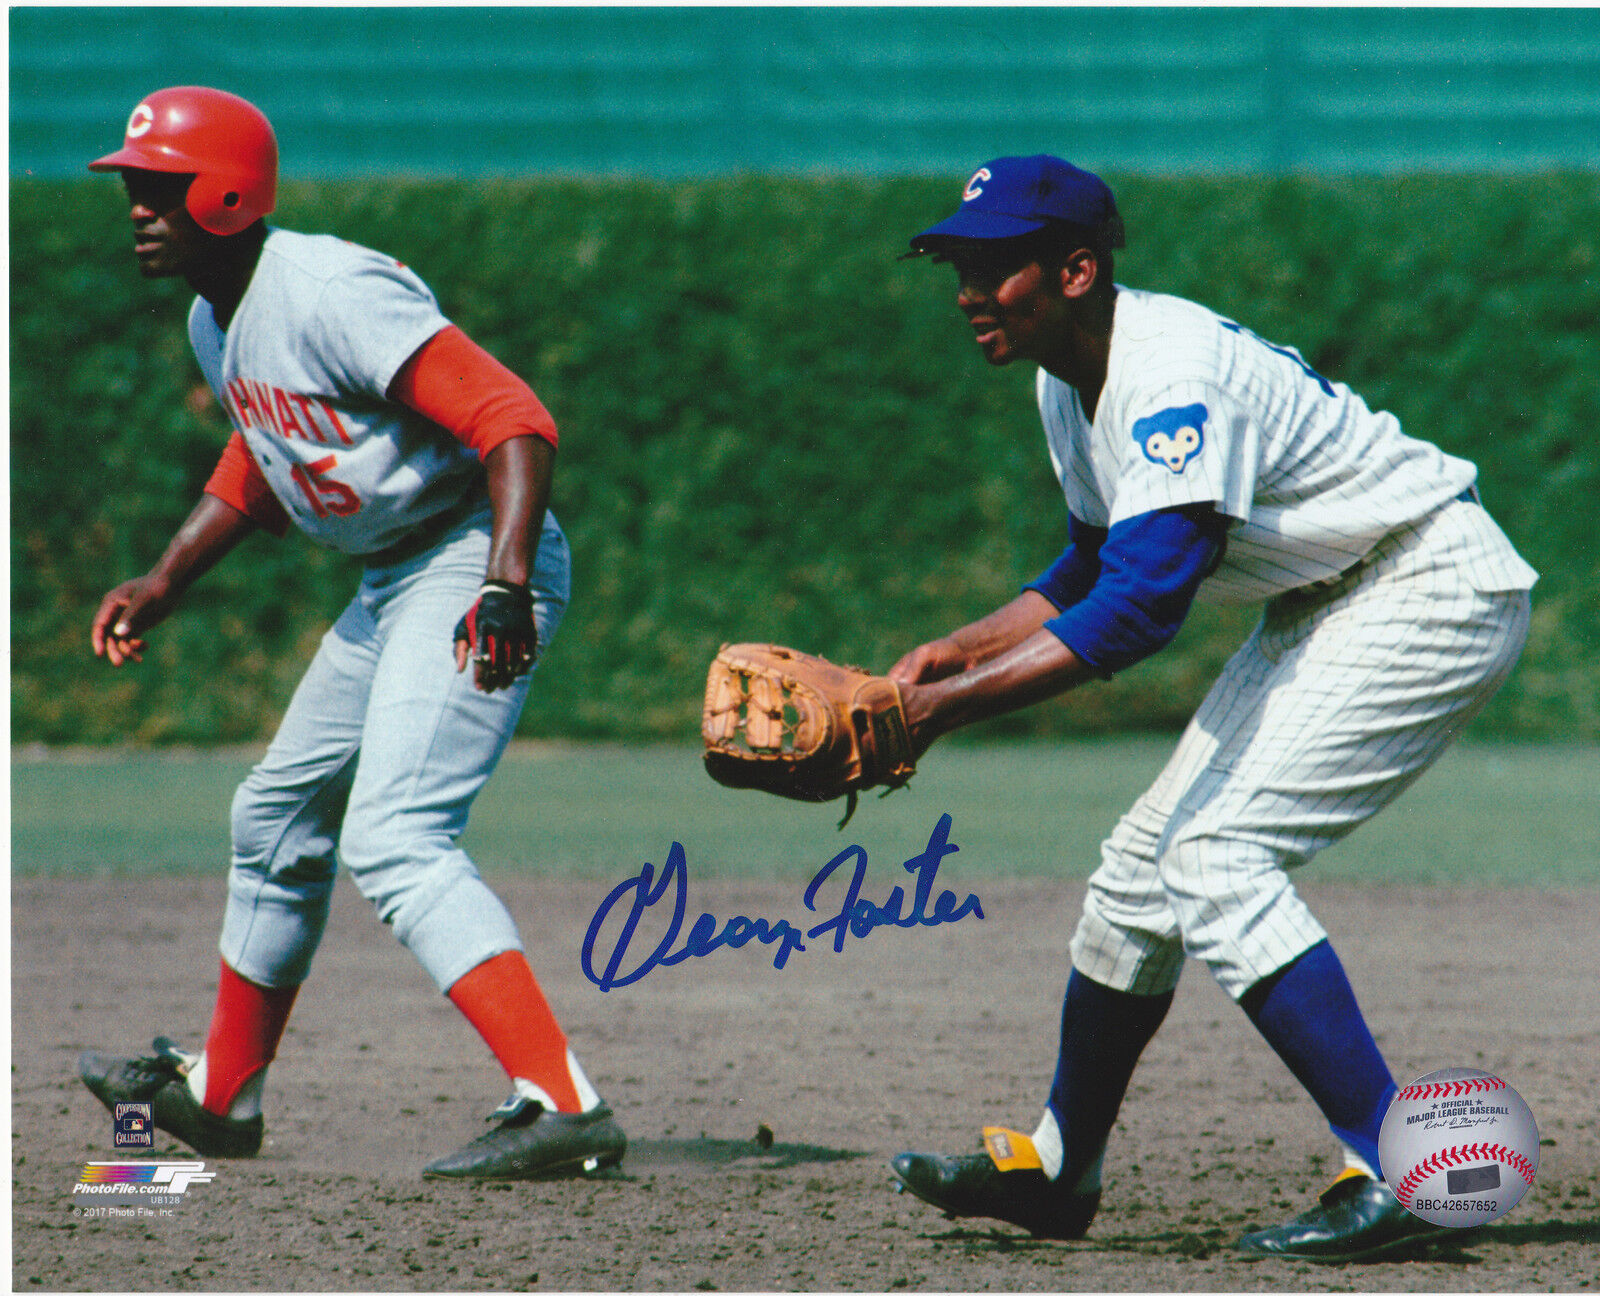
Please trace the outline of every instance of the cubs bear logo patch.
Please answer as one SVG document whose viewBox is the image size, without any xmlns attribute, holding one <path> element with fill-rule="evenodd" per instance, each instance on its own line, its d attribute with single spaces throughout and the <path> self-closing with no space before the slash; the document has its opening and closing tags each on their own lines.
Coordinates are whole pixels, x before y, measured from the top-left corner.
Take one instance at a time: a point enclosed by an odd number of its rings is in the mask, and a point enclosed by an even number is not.
<svg viewBox="0 0 1600 1296">
<path fill-rule="evenodd" d="M 1204 404 L 1195 403 L 1187 406 L 1169 408 L 1135 422 L 1132 431 L 1134 439 L 1139 442 L 1146 458 L 1169 469 L 1174 473 L 1182 473 L 1204 447 L 1204 425 L 1209 413 Z"/>
</svg>

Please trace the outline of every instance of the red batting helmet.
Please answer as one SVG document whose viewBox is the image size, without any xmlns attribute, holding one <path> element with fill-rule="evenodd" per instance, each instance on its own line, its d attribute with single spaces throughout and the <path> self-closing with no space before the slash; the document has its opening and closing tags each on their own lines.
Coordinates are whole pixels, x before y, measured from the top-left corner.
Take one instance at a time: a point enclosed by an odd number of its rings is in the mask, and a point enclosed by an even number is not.
<svg viewBox="0 0 1600 1296">
<path fill-rule="evenodd" d="M 169 173 L 194 173 L 196 178 L 187 192 L 186 208 L 199 226 L 215 235 L 234 235 L 274 209 L 277 172 L 277 145 L 271 125 L 262 112 L 240 97 L 215 89 L 185 86 L 159 90 L 142 100 L 129 117 L 123 148 L 89 163 L 89 170 L 106 171 L 130 168 Z"/>
</svg>

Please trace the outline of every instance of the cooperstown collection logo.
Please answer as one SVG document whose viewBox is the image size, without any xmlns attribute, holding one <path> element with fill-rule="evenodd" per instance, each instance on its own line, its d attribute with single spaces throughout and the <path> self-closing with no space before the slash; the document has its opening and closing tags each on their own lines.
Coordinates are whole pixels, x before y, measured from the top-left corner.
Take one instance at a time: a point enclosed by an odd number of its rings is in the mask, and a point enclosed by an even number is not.
<svg viewBox="0 0 1600 1296">
<path fill-rule="evenodd" d="M 216 1172 L 206 1171 L 204 1161 L 159 1162 L 155 1161 L 130 1162 L 88 1162 L 73 1189 L 74 1195 L 104 1195 L 119 1196 L 142 1195 L 184 1195 L 192 1184 L 211 1182 L 216 1178 Z"/>
</svg>

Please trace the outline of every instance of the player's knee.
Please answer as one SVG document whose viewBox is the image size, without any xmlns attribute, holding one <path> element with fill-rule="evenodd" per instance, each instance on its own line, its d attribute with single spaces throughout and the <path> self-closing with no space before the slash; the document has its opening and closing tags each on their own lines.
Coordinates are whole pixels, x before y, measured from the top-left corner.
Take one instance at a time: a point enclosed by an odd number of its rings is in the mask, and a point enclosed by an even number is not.
<svg viewBox="0 0 1600 1296">
<path fill-rule="evenodd" d="M 338 846 L 341 860 L 359 884 L 362 879 L 401 864 L 417 853 L 420 834 L 410 828 L 404 815 L 397 813 L 389 815 L 352 808 L 346 815 L 340 831 Z"/>
<path fill-rule="evenodd" d="M 249 847 L 258 840 L 266 816 L 262 812 L 261 797 L 247 780 L 238 786 L 232 799 L 230 811 L 230 825 L 234 854 L 249 853 Z"/>
<path fill-rule="evenodd" d="M 1188 926 L 1194 913 L 1230 908 L 1254 895 L 1278 892 L 1287 882 L 1287 872 L 1305 861 L 1305 855 L 1283 847 L 1271 833 L 1194 823 L 1168 837 L 1157 856 L 1157 873 L 1162 887 L 1181 924 Z"/>
<path fill-rule="evenodd" d="M 1164 993 L 1176 987 L 1185 958 L 1184 945 L 1168 914 L 1149 912 L 1140 915 L 1109 913 L 1092 901 L 1086 907 L 1069 947 L 1073 966 L 1088 977 L 1114 988 L 1145 994 Z"/>
<path fill-rule="evenodd" d="M 365 834 L 347 829 L 340 838 L 339 855 L 358 891 L 368 900 L 379 903 L 386 893 L 400 889 L 391 880 L 398 874 L 406 871 L 406 853 L 402 842 L 377 841 Z"/>
<path fill-rule="evenodd" d="M 1162 844 L 1156 856 L 1156 869 L 1161 888 L 1182 924 L 1185 912 L 1205 899 L 1237 885 L 1239 874 L 1256 872 L 1256 860 L 1241 858 L 1231 842 L 1211 831 L 1196 825 L 1185 831 L 1170 835 Z"/>
<path fill-rule="evenodd" d="M 386 923 L 409 897 L 449 886 L 455 874 L 471 870 L 466 858 L 447 835 L 408 827 L 402 818 L 387 816 L 370 821 L 354 816 L 346 824 L 339 841 L 339 854 L 359 892 L 375 905 Z"/>
<path fill-rule="evenodd" d="M 446 838 L 383 839 L 383 843 L 353 839 L 347 834 L 341 854 L 357 889 L 370 904 L 379 920 L 391 928 L 399 941 L 420 957 L 431 970 L 450 957 L 450 948 L 480 937 L 487 909 L 495 903 L 468 857 Z"/>
<path fill-rule="evenodd" d="M 1137 930 L 1176 939 L 1178 934 L 1165 893 L 1154 870 L 1146 862 L 1131 866 L 1108 855 L 1104 863 L 1088 878 L 1081 927 L 1086 934 L 1101 934 Z"/>
<path fill-rule="evenodd" d="M 236 874 L 268 877 L 286 884 L 331 881 L 336 868 L 333 839 L 316 817 L 307 813 L 307 801 L 287 798 L 256 787 L 248 779 L 235 793 L 231 808 L 232 868 Z"/>
<path fill-rule="evenodd" d="M 271 798 L 247 781 L 236 790 L 232 803 L 230 819 L 233 861 L 235 870 L 264 872 L 270 869 L 274 854 L 289 825 L 291 815 L 286 807 L 276 806 Z"/>
<path fill-rule="evenodd" d="M 1157 857 L 1157 874 L 1167 903 L 1184 942 L 1193 955 L 1206 943 L 1207 933 L 1238 911 L 1240 901 L 1255 890 L 1253 861 L 1249 867 L 1236 868 L 1226 851 L 1226 844 L 1213 836 L 1196 834 L 1176 837 L 1166 842 Z"/>
</svg>

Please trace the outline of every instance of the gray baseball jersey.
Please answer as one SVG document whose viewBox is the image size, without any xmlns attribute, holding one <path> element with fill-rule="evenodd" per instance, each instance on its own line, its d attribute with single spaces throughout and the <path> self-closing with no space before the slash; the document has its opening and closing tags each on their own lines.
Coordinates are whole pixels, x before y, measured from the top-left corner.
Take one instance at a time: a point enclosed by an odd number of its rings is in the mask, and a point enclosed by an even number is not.
<svg viewBox="0 0 1600 1296">
<path fill-rule="evenodd" d="M 385 398 L 390 384 L 407 359 L 449 323 L 422 279 L 390 257 L 337 238 L 272 229 L 253 276 L 226 333 L 219 328 L 207 300 L 197 297 L 188 318 L 191 342 L 204 376 L 242 435 L 267 481 L 296 524 L 315 540 L 348 554 L 370 554 L 386 549 L 419 524 L 461 503 L 470 491 L 481 490 L 482 472 L 477 453 L 415 412 Z"/>
</svg>

